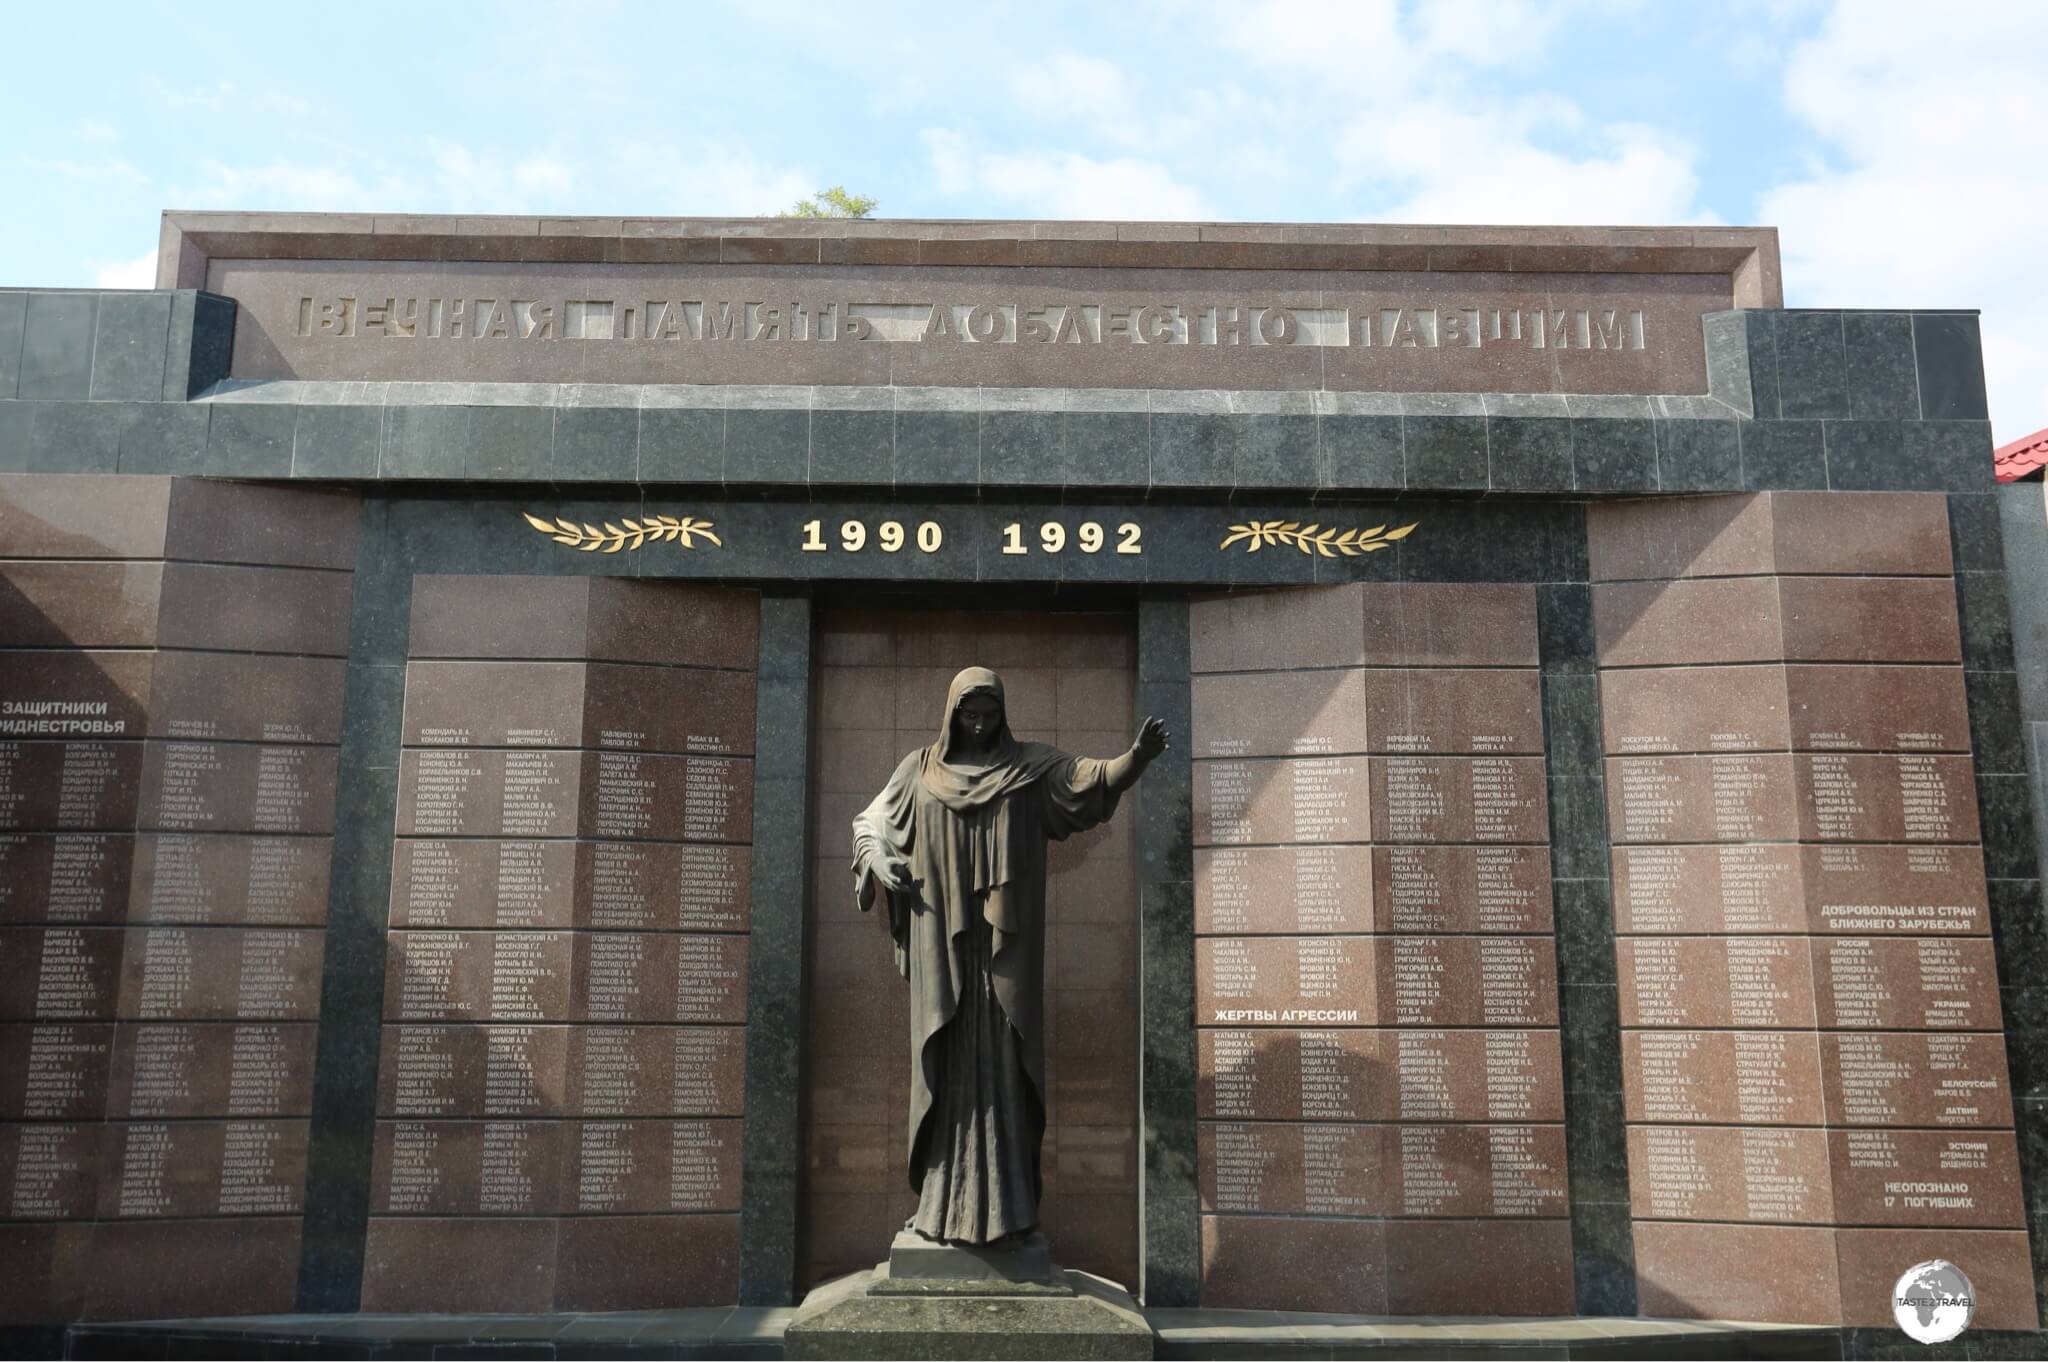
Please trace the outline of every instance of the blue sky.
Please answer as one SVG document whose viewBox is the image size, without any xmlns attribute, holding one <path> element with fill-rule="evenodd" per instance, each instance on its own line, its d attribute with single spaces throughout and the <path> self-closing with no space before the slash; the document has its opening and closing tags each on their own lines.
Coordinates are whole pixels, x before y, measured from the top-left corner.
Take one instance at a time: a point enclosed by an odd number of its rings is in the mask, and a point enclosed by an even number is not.
<svg viewBox="0 0 2048 1362">
<path fill-rule="evenodd" d="M 16 210 L 0 216 L 0 280 L 9 284 L 143 286 L 163 207 L 654 215 L 767 213 L 832 182 L 878 197 L 881 215 L 1531 223 L 1764 223 L 1781 227 L 1791 305 L 1983 307 L 1996 436 L 2002 443 L 2048 424 L 2048 273 L 2040 262 L 2048 205 L 2048 134 L 2035 67 L 2048 49 L 2048 4 L 1906 0 L 1555 0 L 1127 0 L 1112 5 L 703 3 L 14 6 L 8 16 L 17 60 L 0 95 L 0 124 L 10 128 Z"/>
</svg>

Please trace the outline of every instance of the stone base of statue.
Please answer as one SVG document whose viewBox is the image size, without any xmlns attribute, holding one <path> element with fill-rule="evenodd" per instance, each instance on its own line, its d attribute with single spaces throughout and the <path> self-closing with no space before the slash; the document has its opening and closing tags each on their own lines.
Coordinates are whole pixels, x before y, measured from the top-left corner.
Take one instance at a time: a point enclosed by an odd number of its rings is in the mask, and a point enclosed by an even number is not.
<svg viewBox="0 0 2048 1362">
<path fill-rule="evenodd" d="M 784 1356 L 790 1359 L 960 1358 L 965 1359 L 1151 1359 L 1155 1336 L 1133 1298 L 1116 1283 L 1053 1265 L 1044 1235 L 1038 1232 L 994 1246 L 943 1245 L 906 1230 L 897 1236 L 887 1262 L 817 1288 L 807 1296 L 784 1335 Z"/>
</svg>

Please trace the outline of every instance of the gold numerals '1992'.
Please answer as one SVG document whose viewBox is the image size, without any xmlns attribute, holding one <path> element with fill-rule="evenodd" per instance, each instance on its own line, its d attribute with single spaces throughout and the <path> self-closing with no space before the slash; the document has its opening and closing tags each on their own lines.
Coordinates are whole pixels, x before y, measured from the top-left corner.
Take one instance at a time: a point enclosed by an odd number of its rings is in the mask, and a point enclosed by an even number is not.
<svg viewBox="0 0 2048 1362">
<path fill-rule="evenodd" d="M 1107 539 L 1102 523 L 1087 521 L 1078 526 L 1072 534 L 1072 545 L 1081 552 L 1092 554 L 1104 549 Z M 1069 534 L 1066 526 L 1056 521 L 1045 521 L 1038 526 L 1038 547 L 1045 553 L 1059 553 L 1069 547 Z M 1136 522 L 1125 522 L 1116 526 L 1114 552 L 1121 555 L 1137 555 L 1142 553 L 1142 530 Z M 1031 552 L 1021 523 L 1012 522 L 1004 526 L 1002 554 L 1007 555 L 1023 555 Z"/>
<path fill-rule="evenodd" d="M 943 544 L 943 530 L 937 522 L 928 520 L 918 523 L 911 533 L 901 521 L 887 520 L 875 528 L 874 543 L 883 553 L 897 553 L 914 539 L 917 550 L 927 554 L 935 553 Z M 838 545 L 845 552 L 859 552 L 868 546 L 869 532 L 865 522 L 849 519 L 838 527 Z M 815 519 L 803 524 L 802 552 L 826 552 L 831 547 L 823 535 L 823 521 Z"/>
</svg>

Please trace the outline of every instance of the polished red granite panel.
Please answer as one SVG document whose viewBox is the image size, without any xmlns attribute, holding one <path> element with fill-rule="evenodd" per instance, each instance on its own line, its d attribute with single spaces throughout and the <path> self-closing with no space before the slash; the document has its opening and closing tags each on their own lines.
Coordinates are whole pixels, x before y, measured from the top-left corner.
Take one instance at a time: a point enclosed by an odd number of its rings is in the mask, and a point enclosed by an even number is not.
<svg viewBox="0 0 2048 1362">
<path fill-rule="evenodd" d="M 1798 836 L 1800 809 L 1793 757 L 1779 753 L 1607 758 L 1606 793 L 1610 836 L 1615 844 L 1729 842 L 1792 840 Z"/>
<path fill-rule="evenodd" d="M 1918 1032 L 1834 1032 L 1821 1035 L 1820 1058 L 1828 1125 L 1839 1127 L 1875 1126 L 2011 1128 L 2013 1112 L 2005 1038 L 1996 1034 L 1922 1031 Z"/>
<path fill-rule="evenodd" d="M 366 1300 L 445 1310 L 444 1297 L 492 1310 L 637 1309 L 735 1299 L 745 1039 L 757 611 L 754 594 L 730 589 L 601 579 L 424 577 L 416 581 L 405 699 Z M 423 1296 L 398 1276 L 450 1245 L 477 1259 L 441 1296 Z"/>
<path fill-rule="evenodd" d="M 1820 1027 L 1826 1029 L 1889 1029 L 1912 1028 L 2001 1031 L 1996 961 L 1989 938 L 1912 937 L 1813 939 L 1811 968 Z"/>
<path fill-rule="evenodd" d="M 1810 1031 L 1736 1030 L 1625 1030 L 1621 1032 L 1625 1111 L 1629 1122 L 1681 1123 L 1746 1126 L 1818 1126 L 1826 1123 L 1820 1038 Z"/>
<path fill-rule="evenodd" d="M 1544 762 L 1540 757 L 1458 757 L 1388 756 L 1370 758 L 1371 839 L 1378 843 L 1507 843 L 1540 844 L 1548 841 L 1548 807 Z"/>
<path fill-rule="evenodd" d="M 457 1117 L 533 1118 L 558 1117 L 573 1109 L 566 1104 L 571 1030 L 561 1025 L 504 1024 L 500 1025 L 385 1023 L 377 1102 L 378 1116 L 404 1118 Z"/>
<path fill-rule="evenodd" d="M 1896 1329 L 1893 1307 L 1895 1282 L 1907 1267 L 1938 1258 L 1953 1262 L 1967 1274 L 1976 1292 L 1972 1330 L 2032 1330 L 2039 1327 L 2035 1274 L 2025 1230 L 1935 1228 L 1844 1228 L 1836 1232 L 1836 1253 L 1842 1305 L 1842 1322 L 1853 1327 Z"/>
<path fill-rule="evenodd" d="M 108 1076 L 113 1054 L 115 1027 L 110 1023 L 0 1023 L 0 1121 L 48 1120 L 53 1121 L 96 1121 L 106 1113 Z"/>
<path fill-rule="evenodd" d="M 198 1118 L 207 1116 L 248 1117 L 306 1116 L 311 1114 L 317 1026 L 312 1022 L 176 1023 L 146 1022 L 119 1026 L 115 1036 L 106 1111 L 110 1119 L 149 1120 Z"/>
<path fill-rule="evenodd" d="M 100 833 L 0 834 L 0 923 L 12 925 L 41 922 L 102 926 L 115 925 L 129 913 L 131 868 L 135 857 L 135 839 L 129 834 Z"/>
<path fill-rule="evenodd" d="M 1372 838 L 1367 758 L 1351 757 L 1205 761 L 1196 763 L 1194 774 L 1194 837 L 1197 845 L 1346 842 L 1366 842 Z"/>
<path fill-rule="evenodd" d="M 1628 1155 L 1632 1212 L 1638 1221 L 1699 1221 L 1736 1223 L 1829 1224 L 1835 1219 L 1828 1136 L 1820 1129 L 1635 1124 L 1628 1128 Z"/>
<path fill-rule="evenodd" d="M 30 1216 L 39 1195 L 77 1202 L 102 1221 L 86 1235 L 23 1243 L 42 1301 L 27 1311 L 39 1319 L 287 1311 L 294 1303 L 332 842 L 333 804 L 356 553 L 357 500 L 354 494 L 191 480 L 24 477 L 0 490 L 0 649 L 19 649 L 0 674 L 0 828 L 37 831 L 0 837 L 0 921 L 50 925 L 0 942 L 6 990 L 46 1020 L 0 1032 L 0 1093 L 29 1153 L 10 1176 L 12 1217 Z M 121 1017 L 118 1026 L 59 1019 Z"/>
<path fill-rule="evenodd" d="M 1373 930 L 1375 879 L 1371 849 L 1356 845 L 1205 847 L 1194 851 L 1195 929 L 1201 934 L 1365 933 Z"/>
<path fill-rule="evenodd" d="M 1621 1021 L 1624 1027 L 1741 1027 L 1777 1030 L 1815 1025 L 1815 985 L 1806 937 L 1725 936 L 1721 937 L 1622 937 L 1616 943 Z"/>
</svg>

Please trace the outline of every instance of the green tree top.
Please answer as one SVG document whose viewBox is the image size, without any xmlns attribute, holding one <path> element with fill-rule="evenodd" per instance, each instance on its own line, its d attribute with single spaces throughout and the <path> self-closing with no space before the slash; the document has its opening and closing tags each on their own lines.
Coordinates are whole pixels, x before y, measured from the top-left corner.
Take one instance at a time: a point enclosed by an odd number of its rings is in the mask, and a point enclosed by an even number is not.
<svg viewBox="0 0 2048 1362">
<path fill-rule="evenodd" d="M 792 208 L 776 215 L 788 218 L 868 218 L 878 205 L 878 200 L 872 197 L 849 193 L 843 186 L 834 185 L 797 202 Z"/>
</svg>

